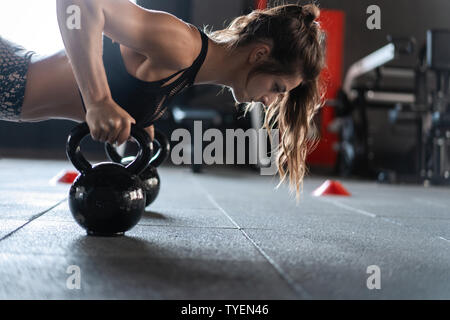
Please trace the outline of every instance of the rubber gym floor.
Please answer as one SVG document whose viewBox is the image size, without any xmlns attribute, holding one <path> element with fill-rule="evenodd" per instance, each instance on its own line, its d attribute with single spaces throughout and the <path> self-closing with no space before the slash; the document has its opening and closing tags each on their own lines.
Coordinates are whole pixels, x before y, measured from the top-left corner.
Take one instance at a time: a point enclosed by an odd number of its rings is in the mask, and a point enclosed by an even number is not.
<svg viewBox="0 0 450 320">
<path fill-rule="evenodd" d="M 67 204 L 68 185 L 52 185 L 48 182 L 61 170 L 74 168 L 68 161 L 0 159 L 1 174 L 0 193 L 0 299 L 450 299 L 450 193 L 448 188 L 381 184 L 372 181 L 340 180 L 351 193 L 352 197 L 313 197 L 310 193 L 328 178 L 313 175 L 306 178 L 302 200 L 297 207 L 284 185 L 276 191 L 277 178 L 264 176 L 247 170 L 209 167 L 201 174 L 193 174 L 188 167 L 163 166 L 159 169 L 162 185 L 159 197 L 147 210 L 140 223 L 123 237 L 107 238 L 88 236 L 73 220 Z M 68 286 L 72 274 L 70 265 L 79 268 L 79 289 Z M 376 274 L 379 288 L 368 289 L 374 280 Z"/>
</svg>

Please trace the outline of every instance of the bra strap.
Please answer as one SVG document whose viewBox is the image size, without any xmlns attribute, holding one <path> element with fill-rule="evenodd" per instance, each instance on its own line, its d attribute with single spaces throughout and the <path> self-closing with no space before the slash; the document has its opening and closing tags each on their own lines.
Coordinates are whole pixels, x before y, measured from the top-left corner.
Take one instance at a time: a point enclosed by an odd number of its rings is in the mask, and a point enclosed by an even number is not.
<svg viewBox="0 0 450 320">
<path fill-rule="evenodd" d="M 162 84 L 168 83 L 167 82 L 169 81 L 179 74 L 185 71 L 190 68 L 185 68 L 166 78 L 158 81 Z"/>
</svg>

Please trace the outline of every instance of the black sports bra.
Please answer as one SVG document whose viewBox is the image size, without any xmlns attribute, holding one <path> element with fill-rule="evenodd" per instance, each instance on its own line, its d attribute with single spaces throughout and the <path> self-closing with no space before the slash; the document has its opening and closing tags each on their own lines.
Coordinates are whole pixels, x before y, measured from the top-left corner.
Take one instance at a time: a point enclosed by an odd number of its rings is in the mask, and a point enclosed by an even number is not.
<svg viewBox="0 0 450 320">
<path fill-rule="evenodd" d="M 120 45 L 114 42 L 107 36 L 103 35 L 103 61 L 106 74 L 112 97 L 115 102 L 125 110 L 136 120 L 136 124 L 141 127 L 148 127 L 155 121 L 162 116 L 166 109 L 165 105 L 167 105 L 172 97 L 184 89 L 193 85 L 197 74 L 206 57 L 208 46 L 208 36 L 201 30 L 197 28 L 201 34 L 202 40 L 202 48 L 199 55 L 191 66 L 176 73 L 162 80 L 150 82 L 140 80 L 129 74 L 124 63 L 120 50 Z M 169 85 L 163 86 L 164 84 L 181 73 L 183 74 Z M 83 101 L 83 106 L 86 112 L 85 106 Z"/>
</svg>

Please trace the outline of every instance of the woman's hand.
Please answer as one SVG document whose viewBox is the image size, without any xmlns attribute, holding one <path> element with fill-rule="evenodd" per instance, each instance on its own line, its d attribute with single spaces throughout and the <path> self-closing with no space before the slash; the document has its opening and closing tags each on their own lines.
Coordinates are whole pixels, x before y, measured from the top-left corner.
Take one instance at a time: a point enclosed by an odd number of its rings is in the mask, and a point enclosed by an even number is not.
<svg viewBox="0 0 450 320">
<path fill-rule="evenodd" d="M 113 145 L 114 143 L 118 146 L 124 143 L 130 136 L 131 125 L 136 123 L 135 119 L 131 116 L 111 99 L 107 99 L 106 101 L 100 103 L 88 104 L 86 106 L 87 111 L 86 116 L 86 121 L 89 127 L 92 138 L 97 141 L 104 142 L 108 142 Z"/>
<path fill-rule="evenodd" d="M 143 129 L 148 133 L 152 142 L 154 139 L 154 125 L 152 125 L 146 128 Z"/>
</svg>

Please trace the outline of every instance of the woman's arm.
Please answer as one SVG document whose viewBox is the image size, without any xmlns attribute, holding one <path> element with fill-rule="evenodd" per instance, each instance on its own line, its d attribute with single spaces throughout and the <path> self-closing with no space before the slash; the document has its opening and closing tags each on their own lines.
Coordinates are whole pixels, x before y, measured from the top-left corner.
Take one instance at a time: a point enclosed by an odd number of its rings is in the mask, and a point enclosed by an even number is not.
<svg viewBox="0 0 450 320">
<path fill-rule="evenodd" d="M 82 93 L 87 106 L 104 101 L 111 97 L 103 64 L 102 57 L 102 36 L 105 20 L 102 8 L 97 4 L 101 1 L 67 0 L 57 0 L 57 13 L 58 21 L 67 56 L 69 57 L 77 82 Z M 69 16 L 66 9 L 73 5 L 80 7 L 80 29 L 70 29 L 67 25 L 67 20 Z"/>
<path fill-rule="evenodd" d="M 168 68 L 172 68 L 176 70 L 190 66 L 195 58 L 198 50 L 195 45 L 198 37 L 197 30 L 175 16 L 166 12 L 145 9 L 127 0 L 101 0 L 97 2 L 102 5 L 105 18 L 104 33 L 109 37 L 117 42 L 134 50 Z"/>
<path fill-rule="evenodd" d="M 74 74 L 83 96 L 86 105 L 87 113 L 86 117 L 94 140 L 123 143 L 129 136 L 131 123 L 135 123 L 134 119 L 112 100 L 102 59 L 102 36 L 103 32 L 114 40 L 147 56 L 151 56 L 166 67 L 175 69 L 189 66 L 194 55 L 193 41 L 194 33 L 188 25 L 176 17 L 164 12 L 146 10 L 127 0 L 57 0 L 57 9 L 58 21 L 67 54 L 70 60 Z M 68 29 L 66 22 L 69 15 L 66 11 L 70 5 L 77 5 L 80 9 L 81 29 Z"/>
</svg>

